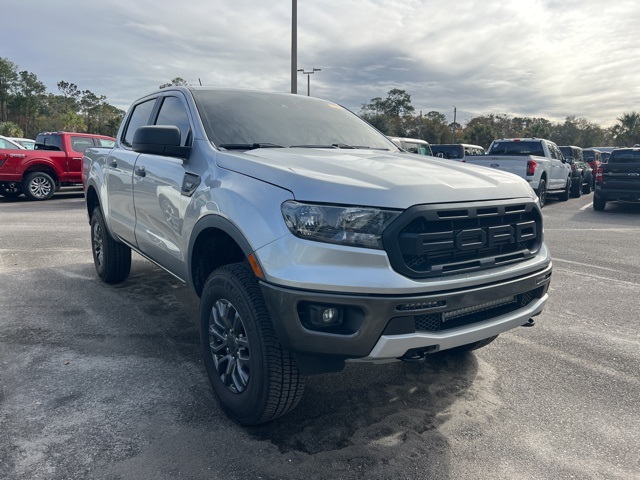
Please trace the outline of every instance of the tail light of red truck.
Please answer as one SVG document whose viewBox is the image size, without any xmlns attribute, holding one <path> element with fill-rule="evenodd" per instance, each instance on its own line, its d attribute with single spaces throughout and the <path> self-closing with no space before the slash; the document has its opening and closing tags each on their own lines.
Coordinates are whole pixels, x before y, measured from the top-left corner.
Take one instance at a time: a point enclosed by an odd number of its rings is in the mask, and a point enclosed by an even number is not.
<svg viewBox="0 0 640 480">
<path fill-rule="evenodd" d="M 602 167 L 598 167 L 596 171 L 595 181 L 597 184 L 601 184 L 603 179 L 603 169 Z"/>
</svg>

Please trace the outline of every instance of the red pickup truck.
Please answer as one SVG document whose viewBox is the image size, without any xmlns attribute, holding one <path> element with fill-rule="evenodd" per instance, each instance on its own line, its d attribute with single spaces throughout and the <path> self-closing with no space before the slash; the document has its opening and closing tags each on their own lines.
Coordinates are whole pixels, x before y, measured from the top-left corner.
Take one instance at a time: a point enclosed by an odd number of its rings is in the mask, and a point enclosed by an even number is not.
<svg viewBox="0 0 640 480">
<path fill-rule="evenodd" d="M 9 198 L 16 197 L 23 194 L 30 200 L 48 200 L 61 186 L 72 185 L 80 185 L 82 181 L 82 158 L 84 150 L 89 147 L 98 146 L 112 146 L 116 143 L 113 137 L 91 134 L 67 132 L 47 132 L 36 135 L 35 150 L 24 150 L 0 149 L 0 195 Z"/>
</svg>

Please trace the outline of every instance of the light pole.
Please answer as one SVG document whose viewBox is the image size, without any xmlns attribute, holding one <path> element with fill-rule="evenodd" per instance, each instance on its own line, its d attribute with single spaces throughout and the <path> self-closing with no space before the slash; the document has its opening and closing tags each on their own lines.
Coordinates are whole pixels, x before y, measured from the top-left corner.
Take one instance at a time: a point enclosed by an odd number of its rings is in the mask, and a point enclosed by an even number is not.
<svg viewBox="0 0 640 480">
<path fill-rule="evenodd" d="M 314 68 L 310 71 L 306 71 L 303 69 L 298 69 L 297 71 L 302 73 L 303 74 L 307 75 L 307 95 L 310 96 L 310 75 L 316 73 L 314 72 L 321 71 L 321 69 L 319 68 Z"/>
<path fill-rule="evenodd" d="M 297 68 L 297 0 L 292 0 L 292 19 L 291 42 L 291 94 L 297 94 L 297 76 L 296 72 Z"/>
</svg>

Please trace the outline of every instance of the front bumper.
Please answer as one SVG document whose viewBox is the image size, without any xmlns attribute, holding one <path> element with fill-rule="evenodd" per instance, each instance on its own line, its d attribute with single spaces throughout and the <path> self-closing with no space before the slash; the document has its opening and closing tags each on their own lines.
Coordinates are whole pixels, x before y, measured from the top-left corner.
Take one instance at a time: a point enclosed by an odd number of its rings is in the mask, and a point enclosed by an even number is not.
<svg viewBox="0 0 640 480">
<path fill-rule="evenodd" d="M 530 318 L 540 313 L 546 304 L 552 266 L 551 262 L 534 272 L 506 280 L 473 287 L 450 289 L 415 295 L 374 295 L 325 293 L 281 287 L 262 282 L 261 288 L 276 331 L 283 346 L 295 352 L 308 355 L 327 355 L 371 361 L 402 357 L 408 350 L 423 349 L 429 353 L 455 347 L 493 336 L 524 324 Z M 345 320 L 342 326 L 326 330 L 304 326 L 305 309 L 310 305 L 341 308 Z"/>
</svg>

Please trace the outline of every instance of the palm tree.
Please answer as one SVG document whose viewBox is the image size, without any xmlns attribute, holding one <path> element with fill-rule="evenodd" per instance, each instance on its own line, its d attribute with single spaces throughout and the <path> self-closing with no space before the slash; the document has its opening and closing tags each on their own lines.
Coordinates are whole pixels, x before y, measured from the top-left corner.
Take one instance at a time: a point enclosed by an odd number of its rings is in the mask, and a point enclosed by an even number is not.
<svg viewBox="0 0 640 480">
<path fill-rule="evenodd" d="M 613 127 L 616 143 L 623 145 L 632 145 L 640 143 L 640 113 L 634 112 L 629 113 L 625 113 L 621 116 L 617 118 L 617 124 Z"/>
</svg>

